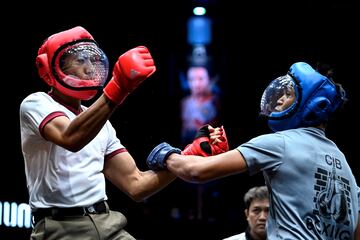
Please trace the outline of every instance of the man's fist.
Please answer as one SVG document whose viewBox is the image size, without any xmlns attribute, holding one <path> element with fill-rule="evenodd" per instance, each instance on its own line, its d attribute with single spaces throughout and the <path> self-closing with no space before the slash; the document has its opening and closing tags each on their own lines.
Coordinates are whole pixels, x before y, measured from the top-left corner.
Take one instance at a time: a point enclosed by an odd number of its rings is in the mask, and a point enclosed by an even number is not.
<svg viewBox="0 0 360 240">
<path fill-rule="evenodd" d="M 128 95 L 140 85 L 143 81 L 154 73 L 156 69 L 154 62 L 147 48 L 143 46 L 139 46 L 132 49 L 121 55 L 115 65 L 112 74 L 112 78 L 109 82 L 104 89 L 104 93 L 110 100 L 118 105 L 120 105 Z"/>
<path fill-rule="evenodd" d="M 214 129 L 209 125 L 205 125 L 201 127 L 197 133 L 193 142 L 185 147 L 185 148 L 182 152 L 183 155 L 192 155 L 207 156 L 216 155 L 228 151 L 229 149 L 228 143 L 225 131 L 222 125 L 220 128 Z"/>
<path fill-rule="evenodd" d="M 166 167 L 166 162 L 167 158 L 170 154 L 175 153 L 181 154 L 181 150 L 177 148 L 171 147 L 168 143 L 164 142 L 155 147 L 151 152 L 147 158 L 147 162 L 146 162 L 148 166 L 151 170 L 158 170 L 165 169 Z"/>
<path fill-rule="evenodd" d="M 151 170 L 159 170 L 166 169 L 166 160 L 170 154 L 175 153 L 185 155 L 190 155 L 207 156 L 216 155 L 228 151 L 229 149 L 228 143 L 225 131 L 223 127 L 217 128 L 213 128 L 209 125 L 204 125 L 206 126 L 201 127 L 197 133 L 194 141 L 190 144 L 182 151 L 180 149 L 172 147 L 172 146 L 165 142 L 158 145 L 154 148 L 148 156 L 146 162 L 148 166 Z"/>
</svg>

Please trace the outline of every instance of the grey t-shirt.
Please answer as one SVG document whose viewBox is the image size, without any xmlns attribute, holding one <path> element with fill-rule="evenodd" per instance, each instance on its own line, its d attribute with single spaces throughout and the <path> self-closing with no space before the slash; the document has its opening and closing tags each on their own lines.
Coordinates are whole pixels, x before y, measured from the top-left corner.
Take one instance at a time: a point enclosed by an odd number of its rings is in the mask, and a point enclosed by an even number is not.
<svg viewBox="0 0 360 240">
<path fill-rule="evenodd" d="M 335 143 L 327 138 L 322 130 L 310 127 L 304 128 L 292 129 L 259 136 L 241 145 L 237 148 L 245 158 L 250 176 L 262 170 L 270 195 L 270 212 L 267 229 L 268 239 L 329 239 L 333 240 L 340 239 L 353 239 L 358 217 L 359 207 L 359 197 L 360 191 L 355 179 L 343 153 L 339 150 Z"/>
</svg>

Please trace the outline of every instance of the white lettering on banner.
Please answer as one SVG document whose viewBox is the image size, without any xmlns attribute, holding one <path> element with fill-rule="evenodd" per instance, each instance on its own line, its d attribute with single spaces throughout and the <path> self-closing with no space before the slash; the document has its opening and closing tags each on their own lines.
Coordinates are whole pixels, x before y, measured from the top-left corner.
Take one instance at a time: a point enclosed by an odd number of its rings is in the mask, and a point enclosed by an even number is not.
<svg viewBox="0 0 360 240">
<path fill-rule="evenodd" d="M 31 210 L 29 205 L 25 203 L 18 204 L 14 202 L 11 203 L 7 202 L 1 202 L 0 200 L 0 226 L 3 225 L 7 227 L 17 227 L 21 228 L 25 227 L 26 228 L 30 228 L 31 226 Z"/>
</svg>

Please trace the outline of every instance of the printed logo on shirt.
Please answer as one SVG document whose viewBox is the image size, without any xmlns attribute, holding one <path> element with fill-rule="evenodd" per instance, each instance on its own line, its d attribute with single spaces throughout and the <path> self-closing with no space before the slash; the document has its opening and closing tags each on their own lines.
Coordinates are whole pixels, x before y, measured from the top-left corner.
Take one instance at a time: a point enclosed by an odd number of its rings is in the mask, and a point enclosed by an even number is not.
<svg viewBox="0 0 360 240">
<path fill-rule="evenodd" d="M 328 165 L 332 167 L 331 172 L 322 168 L 318 168 L 315 174 L 315 183 L 314 187 L 315 193 L 313 200 L 314 203 L 313 216 L 308 216 L 306 220 L 307 228 L 312 231 L 321 239 L 328 239 L 341 240 L 350 239 L 349 223 L 349 216 L 351 213 L 350 203 L 351 204 L 349 180 L 338 175 L 336 171 L 342 169 L 341 161 L 326 154 L 325 160 Z"/>
</svg>

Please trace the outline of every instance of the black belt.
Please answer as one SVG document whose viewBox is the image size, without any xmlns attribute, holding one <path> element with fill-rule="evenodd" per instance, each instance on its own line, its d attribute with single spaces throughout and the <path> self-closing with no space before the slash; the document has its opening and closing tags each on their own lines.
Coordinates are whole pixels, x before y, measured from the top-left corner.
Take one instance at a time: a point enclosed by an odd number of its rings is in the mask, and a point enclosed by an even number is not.
<svg viewBox="0 0 360 240">
<path fill-rule="evenodd" d="M 46 217 L 51 217 L 54 219 L 60 219 L 64 217 L 75 216 L 83 216 L 89 214 L 94 214 L 107 213 L 108 209 L 107 206 L 106 201 L 100 201 L 90 206 L 84 207 L 61 208 L 56 207 L 52 208 L 41 208 L 37 209 L 32 212 L 34 222 L 34 226 L 38 221 Z"/>
</svg>

